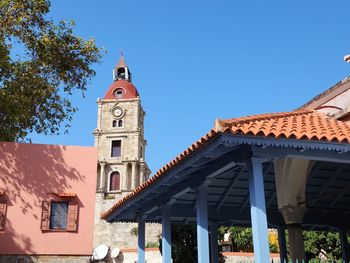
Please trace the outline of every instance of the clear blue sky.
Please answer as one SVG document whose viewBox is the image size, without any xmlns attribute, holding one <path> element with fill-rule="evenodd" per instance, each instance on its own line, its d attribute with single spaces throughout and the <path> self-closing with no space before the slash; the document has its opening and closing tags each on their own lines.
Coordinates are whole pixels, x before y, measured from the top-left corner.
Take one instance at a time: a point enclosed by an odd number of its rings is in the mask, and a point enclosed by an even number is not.
<svg viewBox="0 0 350 263">
<path fill-rule="evenodd" d="M 73 145 L 93 145 L 92 131 L 96 126 L 97 107 L 95 98 L 102 97 L 112 81 L 112 69 L 116 64 L 122 47 L 127 62 L 133 74 L 133 81 L 141 96 L 143 107 L 147 113 L 145 123 L 145 137 L 148 142 L 146 158 L 153 173 L 210 130 L 213 126 L 215 118 L 228 118 L 267 112 L 289 111 L 296 108 L 350 74 L 350 65 L 343 62 L 343 56 L 350 53 L 350 1 L 231 1 L 186 1 L 182 0 L 172 1 L 140 1 L 53 0 L 50 16 L 56 19 L 76 20 L 75 33 L 86 38 L 95 37 L 98 46 L 106 48 L 107 53 L 100 65 L 95 65 L 96 76 L 91 82 L 85 99 L 78 93 L 74 94 L 73 100 L 79 111 L 74 117 L 69 135 L 49 137 L 33 135 L 33 142 Z"/>
</svg>

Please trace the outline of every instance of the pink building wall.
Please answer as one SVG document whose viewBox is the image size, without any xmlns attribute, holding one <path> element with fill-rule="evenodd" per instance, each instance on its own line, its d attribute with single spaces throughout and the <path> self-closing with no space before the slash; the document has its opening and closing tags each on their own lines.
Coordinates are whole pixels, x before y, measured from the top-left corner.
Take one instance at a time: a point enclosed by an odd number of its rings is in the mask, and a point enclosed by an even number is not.
<svg viewBox="0 0 350 263">
<path fill-rule="evenodd" d="M 12 143 L 0 143 L 0 191 L 2 190 L 6 193 L 0 196 L 0 200 L 7 199 L 6 224 L 4 230 L 0 232 L 0 254 L 27 254 L 48 255 L 52 254 L 67 255 L 88 255 L 92 254 L 93 236 L 93 224 L 96 182 L 97 150 L 93 147 L 68 146 Z M 75 193 L 74 201 L 78 204 L 78 227 L 76 232 L 67 232 L 41 231 L 42 201 L 49 201 L 53 197 L 52 193 L 67 193 Z"/>
</svg>

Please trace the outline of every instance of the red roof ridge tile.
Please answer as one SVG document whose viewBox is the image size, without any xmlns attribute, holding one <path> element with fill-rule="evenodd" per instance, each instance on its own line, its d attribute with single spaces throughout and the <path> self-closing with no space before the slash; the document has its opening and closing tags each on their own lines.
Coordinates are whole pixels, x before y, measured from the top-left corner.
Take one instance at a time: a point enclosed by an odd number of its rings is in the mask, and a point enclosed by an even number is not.
<svg viewBox="0 0 350 263">
<path fill-rule="evenodd" d="M 294 111 L 288 112 L 284 112 L 266 113 L 262 114 L 250 115 L 242 117 L 227 119 L 217 119 L 215 120 L 214 129 L 217 131 L 221 131 L 225 128 L 225 124 L 231 124 L 229 125 L 243 123 L 254 121 L 263 121 L 268 119 L 286 117 L 294 116 L 315 112 L 312 110 L 296 110 Z"/>
</svg>

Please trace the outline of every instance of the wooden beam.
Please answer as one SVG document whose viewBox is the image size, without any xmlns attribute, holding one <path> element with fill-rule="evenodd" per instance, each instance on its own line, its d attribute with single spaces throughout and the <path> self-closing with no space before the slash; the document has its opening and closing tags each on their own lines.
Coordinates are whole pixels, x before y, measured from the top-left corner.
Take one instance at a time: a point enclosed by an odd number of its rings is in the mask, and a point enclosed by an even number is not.
<svg viewBox="0 0 350 263">
<path fill-rule="evenodd" d="M 227 186 L 219 200 L 217 206 L 216 211 L 219 211 L 229 194 L 230 192 L 237 182 L 239 178 L 243 172 L 245 167 L 245 165 L 242 165 L 242 166 L 236 173 L 231 180 L 231 181 Z"/>
</svg>

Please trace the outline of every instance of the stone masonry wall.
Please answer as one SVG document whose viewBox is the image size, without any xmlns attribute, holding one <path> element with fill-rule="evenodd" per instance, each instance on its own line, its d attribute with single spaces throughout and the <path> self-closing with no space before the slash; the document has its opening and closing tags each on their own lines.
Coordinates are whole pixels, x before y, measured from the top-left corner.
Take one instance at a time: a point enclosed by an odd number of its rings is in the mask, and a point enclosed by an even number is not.
<svg viewBox="0 0 350 263">
<path fill-rule="evenodd" d="M 133 234 L 137 228 L 137 223 L 109 223 L 104 220 L 100 220 L 100 213 L 105 211 L 109 208 L 116 202 L 115 199 L 104 199 L 103 193 L 96 193 L 96 199 L 94 225 L 95 225 L 94 234 L 94 248 L 100 244 L 104 244 L 112 248 L 117 247 L 122 248 L 129 247 L 137 247 L 137 235 Z M 159 242 L 158 238 L 161 233 L 161 225 L 154 223 L 147 223 L 145 231 L 145 244 L 152 242 Z"/>
</svg>

